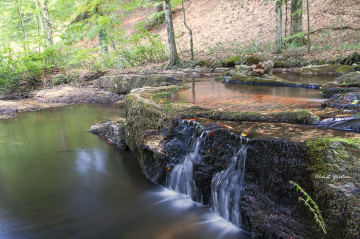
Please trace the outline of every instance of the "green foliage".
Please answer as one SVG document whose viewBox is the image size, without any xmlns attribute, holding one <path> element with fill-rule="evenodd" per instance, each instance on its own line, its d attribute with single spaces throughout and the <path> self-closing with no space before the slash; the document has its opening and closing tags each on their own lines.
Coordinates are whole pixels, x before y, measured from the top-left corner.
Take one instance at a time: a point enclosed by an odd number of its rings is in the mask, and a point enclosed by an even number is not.
<svg viewBox="0 0 360 239">
<path fill-rule="evenodd" d="M 127 37 L 124 32 L 123 34 L 118 36 L 114 36 L 112 40 L 112 44 L 114 51 L 110 54 L 112 59 L 109 59 L 108 65 L 109 67 L 122 68 L 130 66 L 143 65 L 141 64 L 149 63 L 164 62 L 167 58 L 165 50 L 165 45 L 162 43 L 159 35 L 151 33 L 140 25 L 137 29 L 137 34 Z"/>
<path fill-rule="evenodd" d="M 315 202 L 301 186 L 296 183 L 292 181 L 289 181 L 289 183 L 295 186 L 297 191 L 301 192 L 304 195 L 306 199 L 305 199 L 302 197 L 298 197 L 298 199 L 300 203 L 303 202 L 305 206 L 307 206 L 312 213 L 313 213 L 315 221 L 317 222 L 325 234 L 327 233 L 325 226 L 324 220 L 318 207 L 316 203 Z"/>
</svg>

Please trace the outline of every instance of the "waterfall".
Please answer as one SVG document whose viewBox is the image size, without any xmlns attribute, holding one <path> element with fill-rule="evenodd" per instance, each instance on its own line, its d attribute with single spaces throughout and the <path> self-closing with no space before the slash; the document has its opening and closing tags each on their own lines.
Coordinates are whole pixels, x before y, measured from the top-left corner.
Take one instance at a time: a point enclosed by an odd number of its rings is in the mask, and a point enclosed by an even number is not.
<svg viewBox="0 0 360 239">
<path fill-rule="evenodd" d="M 247 145 L 241 145 L 240 148 L 234 148 L 231 157 L 229 164 L 225 170 L 215 175 L 212 180 L 211 191 L 212 189 L 212 209 L 218 214 L 225 219 L 240 227 L 241 227 L 241 216 L 239 204 L 241 199 L 241 194 L 243 190 L 244 179 L 245 175 L 245 166 L 247 149 Z"/>
<path fill-rule="evenodd" d="M 194 139 L 193 147 L 191 147 L 188 153 L 185 157 L 182 163 L 177 165 L 174 167 L 170 176 L 169 187 L 171 190 L 188 195 L 194 200 L 199 201 L 199 197 L 197 196 L 197 192 L 195 182 L 193 179 L 193 163 L 198 161 L 200 156 L 199 157 L 199 152 L 201 143 L 204 138 L 205 133 L 203 132 L 199 138 Z"/>
<path fill-rule="evenodd" d="M 240 209 L 241 195 L 243 189 L 245 174 L 245 166 L 247 149 L 247 145 L 242 137 L 235 135 L 237 139 L 237 143 L 229 141 L 229 145 L 225 147 L 223 152 L 231 152 L 218 160 L 224 160 L 223 170 L 217 173 L 213 174 L 209 187 L 211 191 L 208 197 L 209 205 L 215 213 L 236 226 L 241 227 L 241 213 Z M 196 137 L 197 131 L 189 130 L 195 128 L 189 124 L 180 128 L 180 137 L 186 136 L 192 139 L 186 142 L 188 149 L 179 164 L 176 164 L 171 170 L 168 183 L 170 190 L 187 195 L 195 201 L 202 203 L 202 192 L 196 185 L 194 178 L 194 164 L 204 166 L 208 162 L 203 162 L 202 158 L 206 155 L 204 147 L 208 147 L 214 139 L 208 131 L 203 131 L 200 136 Z"/>
</svg>

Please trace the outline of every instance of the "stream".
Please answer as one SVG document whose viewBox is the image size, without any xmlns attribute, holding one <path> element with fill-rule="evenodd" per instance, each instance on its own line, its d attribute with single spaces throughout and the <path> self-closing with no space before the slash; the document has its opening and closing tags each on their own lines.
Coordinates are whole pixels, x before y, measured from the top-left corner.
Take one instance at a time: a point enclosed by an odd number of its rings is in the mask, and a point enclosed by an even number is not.
<svg viewBox="0 0 360 239">
<path fill-rule="evenodd" d="M 189 197 L 172 191 L 148 181 L 142 173 L 136 157 L 129 151 L 121 151 L 100 137 L 86 131 L 91 124 L 104 120 L 112 119 L 119 116 L 119 110 L 123 115 L 123 110 L 116 105 L 81 105 L 65 108 L 21 113 L 16 120 L 0 121 L 0 239 L 79 238 L 151 238 L 157 239 L 196 238 L 250 238 L 245 232 L 215 214 L 208 208 L 192 201 Z"/>
</svg>

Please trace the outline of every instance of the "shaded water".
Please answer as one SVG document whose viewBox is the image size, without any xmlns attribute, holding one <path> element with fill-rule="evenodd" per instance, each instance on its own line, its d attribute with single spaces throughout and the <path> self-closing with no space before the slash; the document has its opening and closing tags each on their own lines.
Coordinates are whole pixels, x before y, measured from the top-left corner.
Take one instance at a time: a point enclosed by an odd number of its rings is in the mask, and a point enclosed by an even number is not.
<svg viewBox="0 0 360 239">
<path fill-rule="evenodd" d="M 245 111 L 273 112 L 307 108 L 320 108 L 320 102 L 327 100 L 321 96 L 320 90 L 295 87 L 285 87 L 267 86 L 219 83 L 212 80 L 205 81 L 201 81 L 188 83 L 189 89 L 171 94 L 171 102 L 187 102 L 204 107 L 216 110 Z"/>
<path fill-rule="evenodd" d="M 119 115 L 119 108 L 105 105 L 84 105 L 71 108 L 24 113 L 20 114 L 17 120 L 0 121 L 0 239 L 76 238 L 233 238 L 248 238 L 245 234 L 238 228 L 212 213 L 209 209 L 190 200 L 187 196 L 176 193 L 147 181 L 140 170 L 137 160 L 131 152 L 120 151 L 97 136 L 86 132 L 90 125 L 99 121 L 108 119 Z"/>
</svg>

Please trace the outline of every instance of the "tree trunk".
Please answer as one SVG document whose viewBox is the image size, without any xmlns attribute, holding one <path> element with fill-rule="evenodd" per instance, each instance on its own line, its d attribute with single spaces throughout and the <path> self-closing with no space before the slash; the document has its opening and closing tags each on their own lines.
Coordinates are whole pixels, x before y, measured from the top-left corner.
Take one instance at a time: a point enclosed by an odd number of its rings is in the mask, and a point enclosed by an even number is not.
<svg viewBox="0 0 360 239">
<path fill-rule="evenodd" d="M 279 53 L 281 52 L 282 40 L 282 6 L 283 0 L 276 0 L 276 40 L 275 53 Z"/>
<path fill-rule="evenodd" d="M 21 27 L 22 27 L 23 39 L 24 42 L 23 43 L 25 53 L 27 50 L 26 41 L 25 43 L 26 37 L 25 29 L 24 27 L 24 23 L 21 13 L 19 9 L 17 9 L 20 21 Z"/>
<path fill-rule="evenodd" d="M 304 44 L 304 39 L 302 36 L 298 36 L 296 38 L 294 35 L 301 33 L 303 33 L 302 14 L 303 16 L 303 0 L 292 0 L 291 5 L 291 18 L 290 35 L 295 37 L 291 39 L 291 42 L 294 43 L 299 46 Z"/>
<path fill-rule="evenodd" d="M 37 0 L 35 0 L 37 11 L 38 9 L 38 16 L 42 32 L 45 32 L 43 21 L 43 20 L 40 7 L 39 5 L 39 1 Z"/>
<path fill-rule="evenodd" d="M 49 45 L 53 45 L 52 33 L 52 29 L 50 21 L 50 18 L 47 6 L 47 4 L 46 0 L 41 0 L 42 10 L 43 10 L 43 14 L 45 25 L 45 31 L 47 40 Z"/>
<path fill-rule="evenodd" d="M 310 52 L 311 45 L 310 36 L 310 22 L 309 7 L 309 2 L 310 1 L 306 0 L 307 4 L 307 12 L 308 28 L 308 34 L 307 32 L 308 40 L 308 52 Z"/>
<path fill-rule="evenodd" d="M 165 2 L 165 19 L 167 31 L 168 39 L 169 57 L 169 61 L 167 66 L 166 67 L 166 68 L 176 65 L 179 61 L 179 57 L 176 48 L 175 38 L 174 33 L 172 19 L 171 13 L 171 9 L 170 0 L 164 0 Z"/>
<path fill-rule="evenodd" d="M 183 13 L 184 20 L 184 24 L 188 30 L 189 31 L 190 43 L 191 60 L 192 61 L 194 61 L 194 56 L 193 43 L 193 39 L 192 32 L 191 28 L 187 25 L 186 20 L 185 10 L 183 0 L 181 0 Z"/>
</svg>

